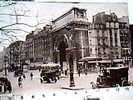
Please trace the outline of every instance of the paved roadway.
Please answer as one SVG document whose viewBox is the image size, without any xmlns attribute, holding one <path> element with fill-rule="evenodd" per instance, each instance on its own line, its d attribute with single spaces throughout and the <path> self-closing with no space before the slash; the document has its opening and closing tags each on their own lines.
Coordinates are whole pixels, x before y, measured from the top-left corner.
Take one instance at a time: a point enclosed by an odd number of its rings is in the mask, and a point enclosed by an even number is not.
<svg viewBox="0 0 133 100">
<path fill-rule="evenodd" d="M 39 91 L 37 92 L 46 91 L 55 91 L 62 90 L 62 87 L 69 87 L 69 74 L 68 76 L 62 75 L 60 79 L 60 81 L 59 79 L 56 83 L 52 82 L 54 83 L 45 83 L 41 84 L 40 81 L 40 72 L 37 70 L 33 70 L 31 71 L 31 70 L 29 71 L 26 73 L 25 72 L 26 76 L 26 79 L 23 79 L 23 87 L 18 87 L 18 81 L 17 83 L 18 77 L 14 77 L 13 74 L 13 72 L 9 73 L 8 72 L 8 77 L 10 81 L 11 79 L 11 83 L 13 87 L 13 89 L 12 93 L 20 95 L 18 94 L 25 94 L 27 92 L 34 92 Z M 74 75 L 74 78 L 75 84 L 77 88 L 81 88 L 90 89 L 91 87 L 90 82 L 93 81 L 95 82 L 96 81 L 97 73 L 88 73 L 87 75 L 83 74 L 81 74 L 80 78 L 76 72 Z M 129 80 L 133 80 L 133 67 L 129 72 Z M 32 81 L 30 78 L 30 73 L 32 72 L 34 75 L 34 77 Z"/>
<path fill-rule="evenodd" d="M 39 76 L 40 74 L 38 70 L 34 70 L 32 71 L 27 72 L 29 73 L 24 73 L 26 74 L 26 78 L 24 79 L 23 80 L 23 87 L 18 87 L 17 77 L 13 77 L 13 73 L 9 73 L 8 75 L 9 81 L 10 79 L 13 86 L 13 93 L 18 94 L 25 93 L 25 91 L 31 92 L 36 91 L 44 91 L 44 90 L 46 91 L 61 90 L 63 86 L 64 87 L 69 87 L 69 74 L 68 76 L 62 75 L 60 79 L 61 80 L 58 80 L 55 84 L 54 82 L 50 83 L 45 83 L 45 81 L 42 85 L 40 82 L 40 76 Z M 90 82 L 93 81 L 97 80 L 96 79 L 97 73 L 89 73 L 88 75 L 82 74 L 81 75 L 79 78 L 78 74 L 75 73 L 74 75 L 74 79 L 76 87 L 84 88 L 87 89 L 91 88 Z M 30 72 L 32 72 L 34 75 L 33 80 L 30 79 Z"/>
</svg>

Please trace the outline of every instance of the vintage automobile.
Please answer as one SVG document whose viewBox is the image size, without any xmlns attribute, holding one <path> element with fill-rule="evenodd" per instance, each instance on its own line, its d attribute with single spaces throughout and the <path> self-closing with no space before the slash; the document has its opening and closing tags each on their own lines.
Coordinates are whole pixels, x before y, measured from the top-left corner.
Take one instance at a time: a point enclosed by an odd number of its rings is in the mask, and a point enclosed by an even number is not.
<svg viewBox="0 0 133 100">
<path fill-rule="evenodd" d="M 21 69 L 17 69 L 14 73 L 14 77 L 17 77 L 23 75 L 23 70 Z"/>
<path fill-rule="evenodd" d="M 0 77 L 0 92 L 4 92 L 4 93 L 8 90 L 10 94 L 12 92 L 12 88 L 11 83 L 8 79 L 4 77 Z"/>
<path fill-rule="evenodd" d="M 42 64 L 36 63 L 32 63 L 28 65 L 28 69 L 31 70 L 36 70 L 40 69 L 40 68 Z"/>
<path fill-rule="evenodd" d="M 57 80 L 58 79 L 59 79 L 60 74 L 61 76 L 60 65 L 58 64 L 53 64 L 55 63 L 51 64 L 43 64 L 41 67 L 41 69 L 40 78 L 41 76 L 40 81 L 42 84 L 45 80 L 48 84 L 49 83 L 53 81 L 56 82 Z"/>
<path fill-rule="evenodd" d="M 95 85 L 92 81 L 91 84 L 93 88 L 95 88 L 93 87 L 100 88 L 106 88 L 110 87 L 123 86 L 127 86 L 128 84 L 128 67 L 111 67 L 107 68 L 104 68 L 101 73 L 102 74 L 98 75 L 96 82 L 96 83 Z"/>
</svg>

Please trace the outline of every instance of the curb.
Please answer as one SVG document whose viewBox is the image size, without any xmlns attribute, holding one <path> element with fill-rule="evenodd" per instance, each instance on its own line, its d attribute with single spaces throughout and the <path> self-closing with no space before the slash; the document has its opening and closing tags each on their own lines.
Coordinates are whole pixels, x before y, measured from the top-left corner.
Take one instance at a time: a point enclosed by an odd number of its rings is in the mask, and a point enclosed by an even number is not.
<svg viewBox="0 0 133 100">
<path fill-rule="evenodd" d="M 74 90 L 82 90 L 86 88 L 76 87 L 61 87 L 61 89 Z"/>
</svg>

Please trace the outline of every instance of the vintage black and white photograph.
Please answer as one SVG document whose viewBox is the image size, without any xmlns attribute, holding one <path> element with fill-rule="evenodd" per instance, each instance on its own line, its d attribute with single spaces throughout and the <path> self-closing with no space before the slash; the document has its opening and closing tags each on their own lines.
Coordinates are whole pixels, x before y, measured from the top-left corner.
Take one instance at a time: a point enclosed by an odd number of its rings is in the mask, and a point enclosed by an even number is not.
<svg viewBox="0 0 133 100">
<path fill-rule="evenodd" d="M 8 1 L 4 2 L 0 1 L 0 94 L 10 94 L 21 95 L 31 93 L 41 92 L 66 91 L 80 91 L 107 88 L 123 87 L 127 87 L 133 85 L 133 67 L 131 53 L 131 35 L 129 31 L 128 7 L 127 3 L 86 3 L 70 2 L 66 3 L 60 2 L 26 2 Z M 100 99 L 83 99 L 86 100 L 110 100 L 112 99 Z M 34 95 L 31 96 L 34 100 L 36 99 Z M 29 100 L 31 99 L 24 99 L 22 96 L 21 99 Z M 18 100 L 16 99 L 6 99 L 9 100 Z M 120 99 L 123 100 L 128 100 L 126 99 Z M 46 95 L 41 95 L 44 97 Z"/>
</svg>

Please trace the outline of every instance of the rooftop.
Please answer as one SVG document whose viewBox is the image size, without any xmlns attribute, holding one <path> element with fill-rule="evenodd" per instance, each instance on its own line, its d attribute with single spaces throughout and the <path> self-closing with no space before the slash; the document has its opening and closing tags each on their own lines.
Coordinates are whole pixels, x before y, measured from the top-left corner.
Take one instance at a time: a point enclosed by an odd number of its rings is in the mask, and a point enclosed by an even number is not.
<svg viewBox="0 0 133 100">
<path fill-rule="evenodd" d="M 86 11 L 86 9 L 79 8 L 75 7 L 72 7 L 70 10 L 65 13 L 54 20 L 52 21 L 53 23 L 59 20 L 68 14 L 73 10 L 81 10 Z"/>
</svg>

